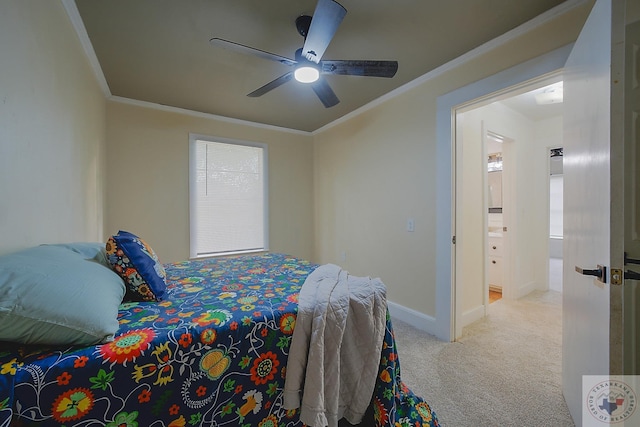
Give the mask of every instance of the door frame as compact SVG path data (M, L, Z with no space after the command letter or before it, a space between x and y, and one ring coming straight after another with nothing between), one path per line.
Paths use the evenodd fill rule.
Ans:
M561 73L573 44L569 44L553 51L438 97L436 122L437 134L437 191L436 198L437 214L436 222L442 226L437 227L436 238L437 248L450 248L450 250L436 250L436 314L435 335L440 339L446 341L454 341L456 337L456 316L459 316L456 306L455 246L451 241L456 234L455 219L456 212L455 199L456 190L455 135L457 110L472 102L498 96L502 93L510 92L520 86L526 86L538 79L546 79L557 73Z
M543 285L548 286L548 278L539 273L522 277L517 268L532 268L536 272L543 270L548 277L548 263L542 266L539 259L548 259L548 238L543 248L537 246L534 255L523 252L523 245L532 228L528 226L521 228L524 223L518 208L523 201L519 196L519 191L525 190L527 178L519 172L518 159L522 157L518 152L536 147L541 151L540 143L526 138L527 132L520 133L512 125L519 120L504 114L503 119L496 119L490 111L492 104L562 81L562 71L553 72L456 107L456 129L455 144L457 153L456 164L456 191L454 204L464 203L465 208L456 210L455 223L460 235L454 261L456 282L462 285L455 287L456 312L455 317L455 339L462 337L462 328L487 315L489 306L488 292L489 288L488 274L489 268L489 236L485 229L478 229L478 223L472 225L475 218L482 217L482 224L486 227L488 220L488 174L486 169L487 149L487 136L491 134L499 136L502 141L503 168L503 220L501 269L502 273L502 297L506 300L518 299ZM547 193L544 202L535 204L538 213L544 215L544 220L531 225L539 233L548 233L548 178L549 161L542 166L547 173L537 179L546 179L544 187ZM482 202L466 202L466 198L478 191L483 191ZM478 287L482 289L482 301L478 301Z

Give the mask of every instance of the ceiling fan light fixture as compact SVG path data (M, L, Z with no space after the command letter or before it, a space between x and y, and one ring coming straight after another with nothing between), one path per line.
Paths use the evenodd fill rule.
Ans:
M538 105L543 105L554 104L563 102L563 82L558 82L542 89L534 94L535 100Z
M315 67L308 65L304 65L297 68L294 72L294 76L297 81L303 83L313 83L319 79L319 70Z

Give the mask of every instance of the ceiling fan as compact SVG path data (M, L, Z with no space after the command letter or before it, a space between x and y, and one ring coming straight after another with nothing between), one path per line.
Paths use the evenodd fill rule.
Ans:
M230 41L219 38L211 38L210 43L216 46L242 53L254 55L269 60L275 61L294 68L294 70L286 73L252 92L246 96L253 97L259 97L289 81L293 78L300 82L310 84L315 93L327 109L339 103L339 100L327 82L319 76L328 74L392 78L398 69L398 61L369 60L323 60L322 56L347 12L345 8L334 0L318 0L313 16L303 15L298 17L295 22L298 31L305 39L303 47L297 50L295 54L295 60L285 57Z

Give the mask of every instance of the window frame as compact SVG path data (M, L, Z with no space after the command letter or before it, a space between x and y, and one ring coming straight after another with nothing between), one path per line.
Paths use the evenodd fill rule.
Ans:
M207 135L193 133L189 133L189 227L190 233L189 237L190 259L199 259L232 255L267 252L269 249L269 225L268 158L268 145L264 143L232 139ZM198 255L196 245L197 226L195 218L196 214L194 206L197 200L196 188L197 170L197 146L199 141L213 143L217 143L262 148L263 160L263 229L263 248L259 249L239 250L232 250L221 252L204 254Z

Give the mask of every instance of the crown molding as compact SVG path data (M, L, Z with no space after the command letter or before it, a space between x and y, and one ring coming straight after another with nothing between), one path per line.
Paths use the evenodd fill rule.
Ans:
M111 93L107 82L102 70L99 62L89 38L85 27L74 0L61 0L69 18L75 30L83 49L92 68L97 81L102 91L106 98L110 97Z
M353 111L313 131L312 134L316 135L345 122L378 106L389 100L408 92L421 85L444 74L501 46L547 23L568 12L589 2L591 0L568 0L507 32L448 62L421 76L399 87Z
M148 102L131 99L112 95L74 0L61 0L81 43L103 93L108 100L183 114L265 129L304 135L316 135L334 127L377 107L387 101L410 91L419 86L491 51L547 23L568 12L589 2L591 0L568 0L498 37L448 62L425 74L339 118L311 132L304 131L243 120Z
M167 112L176 113L189 116L214 120L232 124L252 127L265 130L289 133L300 135L311 136L311 132L293 129L266 124L223 116L170 106L146 101L142 101L124 97L110 95L107 99L110 101L162 111Z

